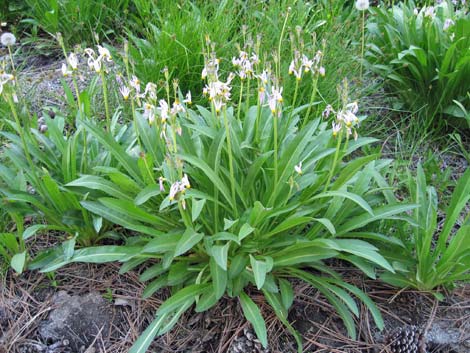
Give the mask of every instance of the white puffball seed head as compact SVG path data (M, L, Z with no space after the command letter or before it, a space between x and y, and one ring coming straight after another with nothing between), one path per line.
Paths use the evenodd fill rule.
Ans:
M4 32L0 37L0 41L3 46L11 46L15 44L16 42L16 38L13 34L9 32Z
M355 4L357 10L362 11L364 11L368 9L369 7L369 0L357 0Z

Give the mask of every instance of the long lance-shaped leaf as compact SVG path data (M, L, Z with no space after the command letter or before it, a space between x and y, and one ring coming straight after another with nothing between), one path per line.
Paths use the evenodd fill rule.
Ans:
M118 224L130 230L132 230L146 234L156 236L162 235L163 233L153 228L145 226L133 220L129 217L121 212L117 212L96 201L80 201L81 205L86 209L116 224Z
M81 122L85 127L107 150L111 152L113 156L117 159L130 175L137 181L141 184L142 180L140 174L139 169L135 160L127 154L126 150L120 145L115 141L111 134L104 131L90 121L83 119Z
M233 205L230 192L228 188L227 188L225 184L215 172L205 161L196 157L186 154L181 154L180 157L187 162L197 168L201 170L214 184L217 188L222 194L228 203L231 205L232 209L234 209L236 205Z
M401 213L414 209L418 207L418 205L409 204L401 205L388 205L373 209L373 216L367 213L366 214L362 214L351 219L345 223L337 229L337 236L341 236L344 234L353 230L359 229L374 221L392 218L394 216Z
M342 191L338 190L339 191L327 191L313 197L312 200L316 199L328 197L335 197L346 198L354 202L369 213L372 217L374 215L373 211L369 205L363 198L358 195L346 191Z
M242 309L246 318L253 326L255 332L258 338L262 344L265 349L268 343L267 342L267 334L266 325L264 320L259 309L249 296L244 292L242 291L239 296L240 302L242 306Z
M100 190L111 196L119 199L130 200L132 199L132 197L123 192L116 184L101 177L92 175L84 175L79 178L65 185L69 187L73 186L78 187L83 187L95 190Z
M129 351L129 353L146 353L148 348L158 333L160 329L163 325L169 314L163 314L165 315L160 315L155 319L152 322L140 336L137 340L133 345Z
M162 304L158 310L158 315L162 315L173 312L173 311L178 309L182 305L188 301L194 302L197 296L203 293L206 289L210 287L210 284L193 284L182 289L172 296Z

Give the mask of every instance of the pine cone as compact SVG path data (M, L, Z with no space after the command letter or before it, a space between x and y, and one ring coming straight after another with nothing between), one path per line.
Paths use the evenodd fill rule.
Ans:
M392 353L425 353L426 351L424 336L424 331L413 325L411 326L400 327L397 329L387 337L386 342L389 349Z

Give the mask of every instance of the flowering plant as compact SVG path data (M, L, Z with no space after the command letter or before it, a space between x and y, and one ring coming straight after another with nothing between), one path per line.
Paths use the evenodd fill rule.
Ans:
M224 294L238 298L245 314L263 344L267 345L266 326L261 312L249 295L251 286L262 292L280 320L295 337L301 350L300 338L288 321L287 312L294 299L292 287L287 278L297 277L316 287L337 310L351 336L356 336L353 317L359 314L353 295L362 301L371 311L379 328L383 325L379 312L370 299L357 288L344 282L338 274L324 264L323 260L335 257L351 262L374 278L374 267L394 271L389 264L367 240L393 241L381 234L362 231L369 223L392 217L415 206L390 204L390 196L380 172L390 162L378 160L376 155L352 158L351 154L374 139L358 137L354 129L359 120L357 103L349 103L347 93L343 93L342 106L336 109L329 108L329 113L337 116L333 131L320 118L307 122L300 118L301 111L283 106L282 89L267 67L258 67L247 73L247 64L236 63L238 68L253 78L258 97L256 105L234 105L231 100L233 73L225 80L220 73L215 53L209 53L202 76L207 80L204 91L209 101L209 110L201 105L192 110L190 93L183 100L177 82L165 84L164 98L158 99L150 82L143 93L137 78L130 78L122 97L133 106L133 121L113 130L130 132L129 138L121 141L92 121L83 119L80 123L120 165L116 168L96 168L101 176L83 175L65 185L89 196L80 204L89 212L138 234L128 239L128 245L92 247L76 250L71 257L57 252L54 261L39 260L44 272L74 261L123 261L122 271L127 271L149 260L154 264L141 273L141 281L149 281L143 296L148 297L164 286L172 287L173 295L159 308L156 318L131 348L133 353L146 351L155 335L164 333L171 329L181 315L195 303L197 311L204 311L215 305ZM254 94L247 88L241 96Z

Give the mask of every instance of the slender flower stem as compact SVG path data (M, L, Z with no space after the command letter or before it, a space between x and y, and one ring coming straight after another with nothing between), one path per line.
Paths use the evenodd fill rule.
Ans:
M16 69L14 64L13 57L11 49L11 46L8 46L8 50L11 63L12 67L12 71L16 79Z
M275 189L277 188L278 178L278 123L277 112L273 113L273 123L274 153L274 181Z
M255 133L254 131L255 137L254 135L255 144L259 143L258 142L259 128L259 121L261 117L261 101L258 95L257 104L257 114L255 122Z
M237 216L238 218L238 211L236 205L235 183L234 170L233 163L233 159L231 143L231 136L230 132L228 119L226 111L226 110L225 106L223 109L224 121L226 131L227 145L229 160L229 167L231 182L231 189L233 206L236 218Z
M308 122L309 121L309 117L311 112L314 101L316 97L318 80L318 76L316 73L313 78L312 91L307 112L302 123L302 128L304 128Z
M247 82L246 99L246 108L245 113L248 113L250 105L250 77L248 77Z
M105 106L106 119L107 129L109 133L111 130L111 123L109 107L108 98L108 93L106 80L103 69L100 73L103 89L104 102Z
M289 116L289 118L287 126L289 126L292 118L293 116L293 112L295 108L297 97L299 85L300 80L296 79L296 83L294 93L292 104Z
M240 116L242 103L243 91L244 84L244 80L242 78L240 86L240 90L238 106L237 116L237 120L240 121Z
M283 25L281 32L280 38L279 39L277 55L276 70L276 74L277 78L280 78L281 77L280 73L281 57L281 51L282 43L289 15L290 11L290 8L288 8Z
M327 181L325 185L324 191L327 191L328 187L329 188L332 177L335 171L339 156L340 149L341 145L343 130L342 128L338 136L335 155L334 154L334 159L332 165L330 169L329 175Z

